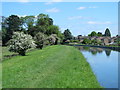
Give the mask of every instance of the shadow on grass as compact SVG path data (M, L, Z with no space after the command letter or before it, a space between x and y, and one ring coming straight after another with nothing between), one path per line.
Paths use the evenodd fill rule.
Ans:
M2 60L9 59L13 57L20 55L18 54L14 54L10 55L4 55L2 59Z

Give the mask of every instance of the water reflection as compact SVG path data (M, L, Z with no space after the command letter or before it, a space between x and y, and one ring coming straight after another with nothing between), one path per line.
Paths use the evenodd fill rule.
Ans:
M106 49L105 52L107 56L110 56L111 52L111 50L110 49Z
M105 51L106 55L106 56L110 56L111 52L111 50L109 49L97 48L92 47L80 46L81 47L76 46L76 48L77 48L81 51L87 51L91 53L92 55L96 55L97 53L101 53Z
M103 48L91 47L80 46L76 46L76 48L78 48L82 53L90 65L95 75L96 75L97 79L101 86L105 87L106 88L118 88L118 53L120 53L120 52L115 51L108 49Z

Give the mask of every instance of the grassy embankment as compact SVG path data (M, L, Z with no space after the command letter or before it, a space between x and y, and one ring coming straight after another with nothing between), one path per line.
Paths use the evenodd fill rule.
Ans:
M3 88L97 88L101 87L96 79L96 78L92 71L90 66L87 62L84 57L80 52L80 51L75 48L76 47L66 46L62 46L58 45L56 46L51 46L47 47L42 50L37 50L30 52L28 52L26 56L17 56L13 57L10 59L3 61Z

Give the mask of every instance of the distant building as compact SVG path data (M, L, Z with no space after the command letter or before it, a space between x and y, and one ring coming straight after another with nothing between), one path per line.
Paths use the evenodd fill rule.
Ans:
M106 45L115 44L115 40L119 38L120 38L120 36L116 35L118 36L113 37L103 36L99 36L101 37L96 36L90 37L92 36L85 36L79 35L76 37L77 41L78 39L81 44L85 38L92 40L94 40L101 41L101 45Z

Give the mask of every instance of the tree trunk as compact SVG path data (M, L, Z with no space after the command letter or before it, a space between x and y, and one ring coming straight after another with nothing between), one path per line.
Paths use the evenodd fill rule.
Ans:
M25 51L21 50L19 53L19 55L25 56Z

